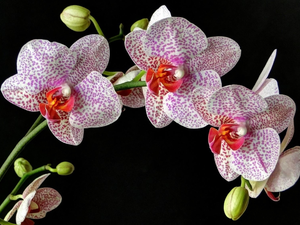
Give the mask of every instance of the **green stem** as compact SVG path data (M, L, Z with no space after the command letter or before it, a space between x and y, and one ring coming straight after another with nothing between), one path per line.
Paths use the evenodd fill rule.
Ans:
M46 166L42 166L42 167L37 168L29 172L24 174L15 187L12 191L6 198L2 203L0 206L0 214L6 206L11 202L11 200L10 196L12 195L16 195L19 190L26 180L31 176L37 173L39 173L45 171L46 171Z
M0 218L0 225L17 225L12 223L11 223L3 220L3 219Z
M247 185L250 191L254 190L252 188L252 186L249 181L250 180L245 179L242 175L241 177L241 187L245 187L245 183Z
M40 114L39 116L31 127L28 131L25 136L27 135L41 123L44 119L44 117Z
M45 120L37 126L29 133L20 140L5 161L0 169L0 181L1 181L7 171L17 157L26 145L27 144L38 134L47 126L47 120Z
M124 40L125 35L124 37L123 27L124 27L122 23L121 23L119 27L119 34L108 39L109 44L110 43L118 40Z
M143 70L131 81L134 82L138 81L142 78L141 77L147 72Z
M103 36L104 37L105 37L99 25L93 16L90 15L89 18L93 23L99 35Z
M117 73L119 72L111 71L113 72L109 71L104 71L102 74L106 76L112 76L116 74Z
M116 91L129 89L138 87L142 87L146 86L146 82L144 81L138 81L134 82L130 81L131 82L127 82L120 84L114 86L115 90Z

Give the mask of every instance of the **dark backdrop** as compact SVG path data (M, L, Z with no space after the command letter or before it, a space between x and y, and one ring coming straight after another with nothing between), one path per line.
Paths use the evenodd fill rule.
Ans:
M86 129L83 142L77 147L66 145L60 142L46 129L26 147L21 156L29 160L34 168L49 163L55 165L64 160L73 162L77 170L71 176L63 177L53 174L42 184L59 190L63 198L62 204L44 219L35 221L37 225L58 224L153 225L234 224L254 224L271 223L299 224L300 220L300 183L282 193L280 202L274 203L263 193L256 199L251 199L246 213L236 222L227 219L223 212L223 201L228 192L235 186L239 185L240 181L227 182L219 175L207 143L208 127L191 131L174 123L163 129L155 129L147 119L144 108L138 109L126 109L117 122L104 128ZM274 49L278 49L276 61L270 75L279 82L280 92L293 98L299 105L300 45L299 35L300 11L300 2L295 0L207 0L195 1L191 0L179 1L124 1L118 0L110 1L92 0L88 1L42 0L20 0L0 1L0 66L1 70L0 83L10 76L16 74L16 58L21 47L28 41L34 39L45 39L62 43L69 46L79 38L96 31L93 26L81 34L70 30L61 22L59 16L62 10L69 5L76 4L89 8L107 37L116 36L120 22L124 24L126 34L132 23L139 19L150 16L162 4L166 4L173 16L184 17L201 28L208 37L219 35L230 37L240 44L242 51L242 56L236 67L228 74L222 78L223 85L235 83L252 88L265 63ZM21 109L9 103L1 95L0 99L1 133L0 163L2 163L16 143L22 138L38 115ZM120 41L111 44L111 60L107 69L124 71L133 64ZM11 191L18 179L11 169L0 185L0 202ZM300 124L299 116L295 114L296 133L289 147L300 144L298 128Z

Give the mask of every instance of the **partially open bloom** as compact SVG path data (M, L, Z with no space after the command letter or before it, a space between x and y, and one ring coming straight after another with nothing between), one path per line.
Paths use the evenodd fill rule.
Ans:
M145 100L143 94L142 88L141 87L137 87L137 88L123 90L117 91L117 93L123 105L132 108L139 108L145 106ZM123 83L132 81L141 71L137 66L132 66L132 67L128 69L125 73L125 74L122 72L118 72L114 75L108 78L112 83L114 85L122 84Z
M165 6L161 6L151 17L147 30L136 29L125 37L125 47L131 58L140 69L147 72L144 78L147 84L147 88L144 88L145 102L147 115L152 124L156 127L164 127L174 121L188 128L199 128L207 125L199 115L193 106L191 99L193 89L209 82L211 74L219 74L220 77L225 74L233 68L239 59L241 51L239 45L231 39L226 37L215 37L207 38L200 28L181 17L172 17L169 11ZM208 76L204 75L203 71L210 71ZM212 83L219 83L214 77Z
M249 180L260 181L268 178L275 168L280 152L280 139L278 134L287 128L294 116L295 112L295 105L293 100L287 96L283 95L275 94L264 97L240 85L229 85L218 90L212 94L208 102L202 108L199 112L208 123L220 129L211 128L208 137L209 146L214 154L216 163L220 174L228 181L235 179L240 175ZM206 106L206 111L202 109Z
M105 69L108 63L109 57L109 48L107 40L99 35L88 35L78 40L69 48L61 44L44 40L33 40L24 45L19 54L17 61L17 74L9 78L2 84L1 89L4 97L12 103L28 111L40 111L43 116L47 119L49 128L56 137L61 141L68 144L77 145L81 142L83 138L84 128L105 126L117 120L121 113L121 104L112 84L101 74Z
M50 174L45 174L35 179L23 192L22 195L23 200L18 201L6 216L4 220L8 221L17 210L16 218L16 222L18 225L23 224L21 225L35 224L31 219L40 219L45 217L46 213L56 208L61 202L61 195L55 190L51 188L38 188L43 182Z

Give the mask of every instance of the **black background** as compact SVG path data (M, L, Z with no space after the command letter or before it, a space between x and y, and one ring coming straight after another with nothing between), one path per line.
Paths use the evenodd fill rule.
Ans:
M297 184L287 191L283 192L278 203L273 202L263 193L256 199L251 199L247 211L238 221L234 222L226 218L223 212L223 201L229 191L240 184L239 179L229 183L219 175L207 143L208 128L192 130L182 127L174 122L166 128L155 129L148 120L144 108L136 109L126 108L117 122L102 128L86 129L83 142L77 147L65 145L57 140L47 128L32 141L20 155L27 158L35 168L50 162L53 166L64 160L72 162L77 170L70 176L64 177L53 174L42 185L52 187L61 193L64 199L58 208L48 213L45 219L35 221L37 225L58 224L144 225L229 224L270 224L275 223L300 224L300 184ZM97 32L93 26L81 33L72 32L61 22L59 16L62 10L69 5L78 4L88 8L99 23L106 37L117 35L119 23L123 23L127 34L132 23L142 18L150 18L152 14L160 5L165 4L174 16L184 17L202 29L207 36L227 36L238 42L242 50L242 56L236 67L222 78L223 85L239 84L252 88L265 63L274 49L278 50L276 60L270 75L279 82L280 93L291 96L299 105L300 63L300 2L295 0L207 0L195 1L191 0L177 1L125 1L117 0L113 1L93 0L88 1L42 0L0 1L0 83L16 73L16 58L21 47L31 39L45 39L62 43L69 46L82 36ZM2 163L16 144L27 131L39 114L25 111L7 102L4 98L0 97L1 138L0 163ZM111 44L111 59L107 69L113 71L125 71L134 64L125 51L123 43L119 41ZM0 183L0 202L10 192L18 180L11 169ZM295 135L289 147L300 145L298 137L299 118L296 113L295 123L296 127Z

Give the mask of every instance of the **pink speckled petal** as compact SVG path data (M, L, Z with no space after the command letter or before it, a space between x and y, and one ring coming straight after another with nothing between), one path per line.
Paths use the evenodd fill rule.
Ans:
M275 129L279 134L289 126L290 122L294 117L296 108L294 101L289 97L285 95L273 95L266 98L265 99L268 104L268 109L265 111L258 114L251 118L251 120L249 124L250 129L254 129L256 130L265 128L269 127Z
M137 108L144 107L145 105L145 99L143 93L142 88L134 88L131 93L127 96L119 96L124 106L126 106L132 108Z
M78 128L71 126L70 122L69 121L69 113L64 112L62 111L58 111L58 113L61 119L59 123L54 123L50 121L48 121L48 126L51 131L56 138L62 142L67 144L74 145L78 145L82 142L84 133L84 129Z
M151 93L151 91L146 89L145 94L146 98L145 99L145 103L146 113L148 118L155 128L162 128L168 125L173 121L164 111L163 106L163 102L164 96L168 93L169 93L166 88L165 89L161 83L159 87L159 92L158 96Z
M234 67L240 58L241 54L241 50L239 45L233 40L226 37L218 36L216 37L210 37L206 40L208 40L208 47L199 55L189 61L187 66L189 73L193 73L197 71L208 70L214 70L221 76L225 75L228 72Z
M18 56L17 63L17 68L18 74L24 76L22 86L27 92L32 94L36 94L45 89L54 87L60 80L65 78L70 74L72 69L76 63L76 55L70 51L67 47L59 43L36 39L29 42L22 47Z
M127 35L125 37L125 42L124 40L125 47L129 55L135 64L142 70L143 70L147 71L149 67L148 64L148 57L145 52L143 46L143 41L145 37L146 33L146 31L144 30L136 30L138 31L131 32Z
M39 187L50 174L51 173L46 173L48 174L44 174L35 179L34 181L29 184L23 192L22 195L24 199L29 193L30 193L38 189Z
M297 146L285 151L281 154L278 162L276 167L274 171L269 178L269 179L266 186L267 190L271 192L280 192L285 190L289 188L294 185L299 178L300 174L300 146Z
M250 190L249 189L247 185L245 187L248 191L250 197L253 198L257 198L264 189L266 184L268 180L269 179L264 179L266 180L258 181L251 181L251 180L249 181L252 187L252 191Z
M149 22L148 27L149 27L154 23L165 18L171 17L171 13L170 12L165 5L163 5L155 11L151 17L150 21Z
M232 156L230 159L230 166L232 170L241 175L246 179L255 181L259 181L267 179L274 170L278 160L280 152L280 140L279 136L275 130L270 128L259 130L251 133L251 135L247 136L243 145L240 149L236 151L232 151Z
M40 92L41 93L34 94L30 94L26 89L24 86L24 76L16 75L14 75L5 80L1 87L1 91L5 99L13 104L18 106L19 107L32 112L39 111L39 103L47 103L46 96L46 92L45 90Z
M218 115L225 116L236 120L250 118L255 115L265 110L268 105L266 101L260 96L256 94L250 90L242 86L238 85L230 85L222 88L215 92L211 97L208 103L208 111L213 114Z
M23 203L21 203L16 215L16 223L17 225L21 225L21 224L25 219L28 212L28 209L30 205L32 200L36 193L36 191L32 191L34 192L30 192L22 202Z
M122 109L122 105L119 99L118 95L115 91L113 86L111 82L99 73L94 71L89 74L81 83L74 87L76 100L72 111L70 114L70 124L74 127L80 128L99 127L105 126L110 124L116 121L119 117Z
M271 79L266 79L262 85L260 87L255 93L256 93L263 97L264 98L268 97L272 95L276 95L279 94L279 89L277 81L275 79L269 78Z
M35 195L33 199L31 200L34 202L39 206L40 211L36 213L31 213L29 212L26 217L28 218L35 219L40 219L45 217L47 212L48 212L58 207L62 200L62 198L60 194L54 189L50 188L41 188L37 190Z
M164 110L168 116L181 125L188 128L201 128L206 126L207 122L204 121L202 117L198 112L193 100L197 94L194 90L200 87L207 88L213 87L217 88L221 88L221 81L218 74L212 70L202 71L198 73L194 74L190 74L189 76L185 77L183 83L179 89L174 93L168 93L164 98Z
M14 214L20 206L22 202L22 200L19 200L7 214L4 219L4 221L9 221L10 219Z
M257 81L252 90L257 93L258 93L258 90L262 88L261 87L265 81L269 74L271 70L276 57L277 51L278 50L274 50L269 58L260 75Z
M201 53L207 46L207 40L205 35L200 28L199 28L185 19L178 17L170 17L158 21L148 28L144 41L144 50L148 56L160 57L166 59L175 64L178 65L182 64Z
M228 181L232 181L236 179L236 178L240 176L239 174L233 171L230 167L230 162L229 160L231 156L232 151L225 141L222 140L221 146L221 150L220 154L214 154L214 157L217 168L220 174L224 179Z
M70 51L76 53L77 57L77 62L74 68L72 75L68 77L68 81L74 86L79 83L89 74L93 71L97 71L97 72L101 73L105 70L109 60L110 55L108 42L104 37L100 35L93 34L85 36L78 40L70 47Z

